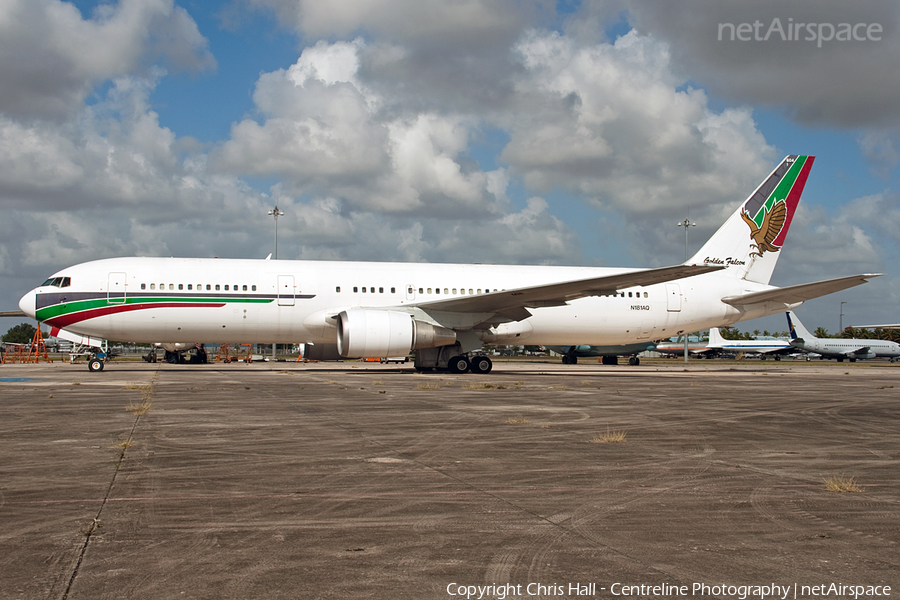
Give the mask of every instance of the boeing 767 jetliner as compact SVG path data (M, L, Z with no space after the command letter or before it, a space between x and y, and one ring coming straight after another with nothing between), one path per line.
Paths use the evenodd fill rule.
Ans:
M740 206L694 257L682 265L654 269L446 264L165 258L141 257L98 260L69 267L58 272L20 299L20 309L37 320L87 338L159 343L171 350L199 342L336 344L340 355L347 358L402 356L416 349L415 368L485 373L493 368L490 359L478 353L484 344L617 345L638 343L778 313L799 306L803 301L863 283L873 275L858 275L779 289L768 284L815 157L788 155ZM89 363L91 370L102 370L104 361L96 358Z

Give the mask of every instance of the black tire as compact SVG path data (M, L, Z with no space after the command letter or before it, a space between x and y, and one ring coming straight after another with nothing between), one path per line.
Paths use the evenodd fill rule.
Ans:
M463 355L459 355L450 359L448 363L448 368L450 372L458 374L466 373L470 367L469 359Z
M102 360L95 358L89 360L88 365L89 371L94 372L99 372L103 370L104 364Z
M481 374L486 374L491 372L492 368L492 361L486 356L475 356L470 363L470 369L472 373Z
M634 356L629 358L629 365L632 366L639 366L640 362L639 358Z

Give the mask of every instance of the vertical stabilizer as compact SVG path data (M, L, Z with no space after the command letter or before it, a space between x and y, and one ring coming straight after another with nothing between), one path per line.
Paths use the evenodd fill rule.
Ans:
M721 335L719 328L715 327L710 328L708 345L715 348L722 347L724 339Z
M791 340L800 338L808 341L811 340L816 339L814 335L807 330L792 311L788 311L786 314Z
M727 272L749 281L767 284L773 271L814 160L812 156L791 155L786 157L722 226L687 264L707 264L728 266Z

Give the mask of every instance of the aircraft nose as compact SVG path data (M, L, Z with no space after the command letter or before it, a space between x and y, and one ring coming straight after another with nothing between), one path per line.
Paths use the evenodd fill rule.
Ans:
M36 310L36 291L33 289L27 293L20 299L19 304L20 309L27 315L32 318L35 318Z

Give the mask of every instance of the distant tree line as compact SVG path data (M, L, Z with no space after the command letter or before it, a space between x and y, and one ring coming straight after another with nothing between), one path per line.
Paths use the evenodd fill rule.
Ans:
M820 326L813 331L814 336L820 338L837 338L876 339L900 342L900 329L867 329L846 327L840 335L830 333L824 328ZM755 330L751 332L741 332L737 327L723 327L720 331L723 338L730 340L749 340L756 339L761 335L789 339L790 335L789 331L774 332Z
M36 328L29 323L22 323L11 328L2 336L2 340L4 343L15 344L27 344L33 341Z

